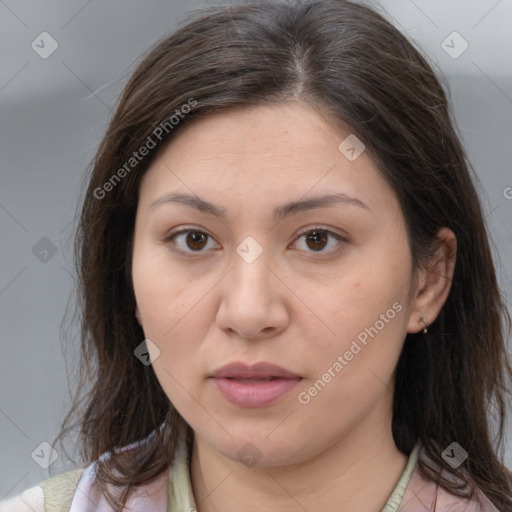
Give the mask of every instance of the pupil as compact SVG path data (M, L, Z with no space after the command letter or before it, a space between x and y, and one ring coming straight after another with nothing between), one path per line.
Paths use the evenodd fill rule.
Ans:
M323 248L327 238L327 236L325 232L317 231L311 231L310 234L307 238L308 241L312 241L316 245L313 247L309 247L315 250L319 250L319 249ZM318 247L319 237L321 238L320 245L323 247Z
M206 241L206 237L204 233L194 232L190 232L187 237L187 243L189 247L190 248L196 250L196 249L200 249L204 247ZM199 243L199 247L195 244ZM200 243L203 242L202 244Z

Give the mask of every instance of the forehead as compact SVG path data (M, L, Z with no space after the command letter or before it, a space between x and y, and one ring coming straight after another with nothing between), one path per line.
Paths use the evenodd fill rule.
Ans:
M208 160L209 154L215 154L217 158L222 157L223 164L234 160L239 165L241 159L245 158L249 167L254 162L265 162L268 167L274 160L277 164L283 155L293 164L298 164L302 161L304 151L297 151L305 146L315 150L311 157L315 159L323 157L329 162L328 153L338 147L340 135L311 107L300 102L287 105L277 106L258 106L226 110L193 121L181 131L162 152L158 158L172 158L176 161L185 158L189 161L196 160Z
M348 127L339 122L336 126L311 106L301 103L277 106L261 106L223 111L194 121L183 129L155 158L142 180L140 199L147 203L156 200L162 193L176 191L196 193L202 197L217 198L221 196L226 200L252 200L252 206L257 208L259 204L254 202L254 194L258 193L262 207L272 198L284 197L297 199L304 196L339 192L356 196L367 204L371 203L375 206L393 206L394 194L367 153L363 151L356 159L350 159L338 146L349 137L353 137Z

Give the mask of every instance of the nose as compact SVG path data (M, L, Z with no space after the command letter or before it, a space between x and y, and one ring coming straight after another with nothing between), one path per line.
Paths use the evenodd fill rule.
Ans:
M275 336L287 328L289 321L289 312L287 308L287 294L291 293L283 283L275 269L270 258L263 257L264 253L250 264L237 255L233 259L233 268L222 282L221 299L216 319L218 327L247 340L256 339L263 339Z

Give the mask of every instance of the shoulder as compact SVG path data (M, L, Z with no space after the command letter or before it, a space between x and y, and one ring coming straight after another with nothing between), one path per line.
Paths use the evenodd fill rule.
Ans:
M18 495L6 500L0 501L0 512L45 512L44 503L44 493L42 487L38 485L30 488Z
M64 472L41 481L38 485L34 486L11 498L0 502L0 512L55 512L68 509L74 494L78 482L84 470L83 468L73 470Z
M474 486L474 494L471 500L466 499L459 497L453 495L441 487L438 487L437 492L436 510L449 512L500 512L489 499L478 487Z
M438 512L500 512L491 501L471 479L473 492L471 499L468 499L454 495L434 481L426 479L420 472L416 464L409 485L399 508L400 512L421 512L430 510ZM454 478L443 470L443 475L450 480L456 481L462 483L461 478Z

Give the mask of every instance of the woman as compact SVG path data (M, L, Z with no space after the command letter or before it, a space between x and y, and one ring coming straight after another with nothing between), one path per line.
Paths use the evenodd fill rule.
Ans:
M82 210L76 245L81 297L84 372L74 408L68 413L60 439L76 425L81 426L84 466L45 481L10 502L20 510L184 510L206 512L219 510L512 511L512 475L498 458L512 373L505 342L509 319L498 288L481 208L441 83L425 59L389 22L367 7L340 0L311 0L299 3L262 2L211 9L159 43L136 69L125 90L95 159ZM490 415L497 421L497 447L492 442ZM92 380L94 387L80 398L84 385Z

